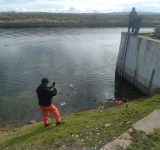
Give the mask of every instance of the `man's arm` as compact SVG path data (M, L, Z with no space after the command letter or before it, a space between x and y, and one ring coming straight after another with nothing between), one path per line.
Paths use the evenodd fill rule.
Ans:
M56 96L57 94L57 89L55 87L52 91L52 96Z
M137 12L135 12L135 16L137 17Z
M132 16L132 12L130 12L129 15L129 22L131 20Z
M53 90L49 89L48 88L47 93L51 96L56 96L57 95L57 91L56 86L52 86L51 85L51 89L53 87Z

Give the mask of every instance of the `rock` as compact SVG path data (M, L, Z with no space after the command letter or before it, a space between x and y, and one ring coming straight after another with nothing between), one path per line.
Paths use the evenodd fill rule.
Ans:
M133 129L131 128L127 131L131 134L132 134Z
M108 127L112 124L105 124L105 127Z
M127 132L123 134L119 137L119 139L130 140L131 140L131 135Z
M105 145L105 146L100 149L101 150L118 150L118 148L115 144L114 142L111 142Z
M96 130L92 129L94 130L90 130L90 132L94 132Z
M106 99L107 102L113 102L115 100L111 99Z
M115 141L116 145L118 145L124 148L124 149L128 149L126 148L133 142L131 140L127 140L121 139L122 140L117 140Z
M114 141L115 144L120 146L124 148L125 149L132 143L131 139L131 135L127 132L123 134L116 139Z
M78 138L78 135L76 135L76 138Z
M130 124L131 122L132 121L127 121L127 124Z
M12 131L18 131L20 129L16 128Z
M28 123L32 124L36 124L37 122L34 120L32 120Z

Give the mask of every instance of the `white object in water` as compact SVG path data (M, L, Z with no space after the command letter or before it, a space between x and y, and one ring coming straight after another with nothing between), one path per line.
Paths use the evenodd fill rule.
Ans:
M72 83L70 86L73 87Z
M65 106L67 104L65 102L61 102L60 104L61 106Z

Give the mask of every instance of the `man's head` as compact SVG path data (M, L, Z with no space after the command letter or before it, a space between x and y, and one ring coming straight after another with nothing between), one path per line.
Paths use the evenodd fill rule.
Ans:
M41 80L41 84L45 86L47 86L49 82L48 78L44 78Z
M135 11L136 10L134 6L132 9L132 11Z

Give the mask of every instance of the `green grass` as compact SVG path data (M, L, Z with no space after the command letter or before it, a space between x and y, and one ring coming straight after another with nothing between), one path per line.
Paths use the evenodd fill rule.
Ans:
M152 34L138 34L142 36L152 38L150 39L160 40L160 37L158 37Z
M147 135L142 131L136 131L136 130L132 132L132 137L133 135L132 141L133 143L129 146L128 150L143 150L141 149L148 150L160 150L160 127L159 129L155 129L154 133L151 133Z
M143 99L135 100L129 103L129 107L125 109L125 105L122 105L103 110L102 114L97 111L88 111L70 114L62 117L66 122L65 124L57 127L54 125L55 121L51 121L52 125L45 129L43 123L39 123L34 125L25 126L18 131L11 134L0 134L0 149L4 149L6 148L15 150L19 148L24 149L39 149L52 150L59 149L64 146L67 147L93 147L98 146L100 147L113 140L120 135L129 129L131 125L144 117L149 114L156 109L160 109L160 94L159 94L147 99ZM150 134L152 135L144 136L143 142L145 146L145 150L149 149L149 148L157 145L156 141L159 137L158 133L158 137L154 134ZM141 139L141 136L137 137L136 134L145 134L143 133L134 133L134 138L133 147L140 146L137 141ZM148 144L144 141L147 136L151 139ZM103 126L108 123L111 123L111 126L107 127ZM99 145L100 141L102 141L103 145ZM159 132L157 128L156 133Z

